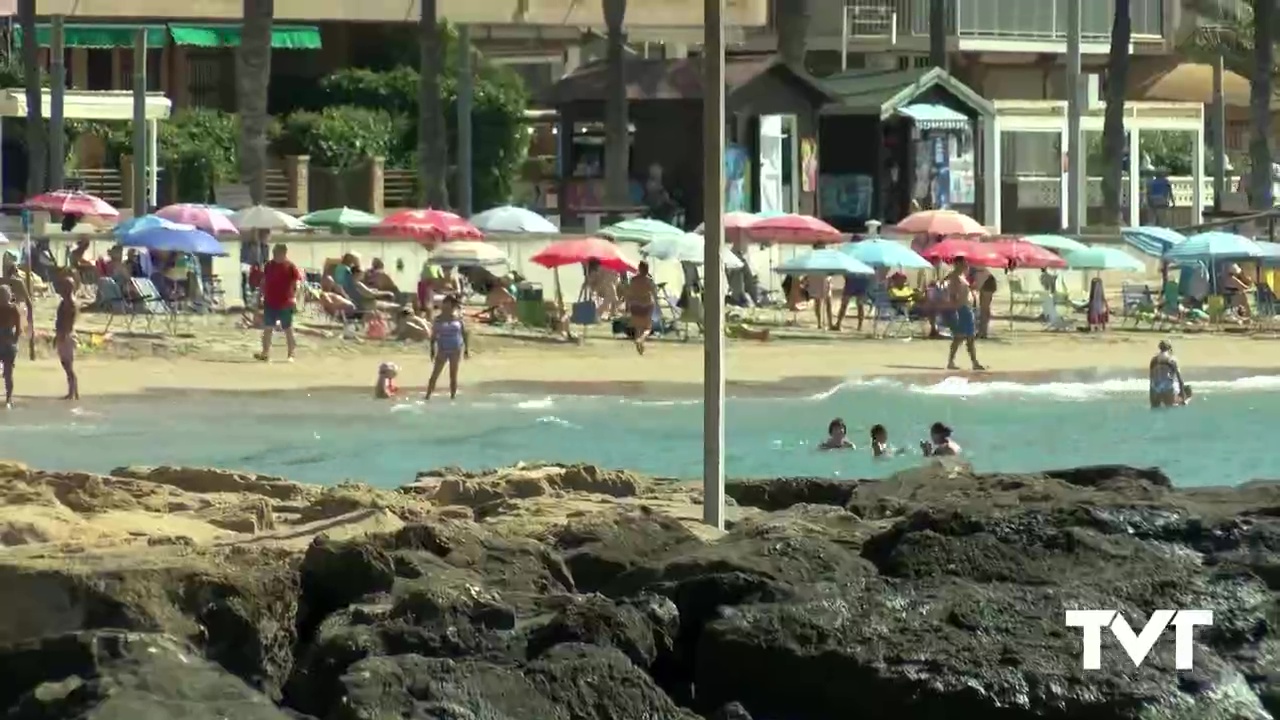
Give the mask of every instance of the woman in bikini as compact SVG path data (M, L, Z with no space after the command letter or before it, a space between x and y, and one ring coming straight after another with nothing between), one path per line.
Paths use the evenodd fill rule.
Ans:
M634 336L634 340L637 353L643 355L645 351L645 341L652 328L653 314L657 304L657 288L649 272L648 262L639 262L637 275L626 285L626 303Z

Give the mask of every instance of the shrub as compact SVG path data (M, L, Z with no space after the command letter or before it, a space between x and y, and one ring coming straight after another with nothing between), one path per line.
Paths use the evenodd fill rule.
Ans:
M348 105L327 108L320 112L296 112L286 118L275 142L276 151L283 155L309 155L312 163L320 167L344 169L354 166L373 156L389 157L399 142L396 123L386 111Z

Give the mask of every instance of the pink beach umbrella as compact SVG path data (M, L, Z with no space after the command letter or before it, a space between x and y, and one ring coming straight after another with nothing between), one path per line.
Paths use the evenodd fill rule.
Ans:
M238 230L232 221L222 209L207 205L197 204L180 203L166 206L157 210L156 215L172 222L190 225L215 235L220 234L239 234Z
M896 225L896 230L903 233L935 235L967 235L986 236L990 234L986 228L969 216L952 210L929 210L914 213L905 218Z
M562 266L579 265L594 260L599 261L602 267L619 272L636 272L637 264L622 253L618 246L608 240L594 237L564 240L551 243L532 257L531 261L548 268L557 268Z
M427 209L425 210L403 210L387 216L370 230L371 235L381 235L413 238L424 244L444 241L467 240L483 240L483 233L462 217L450 212L439 210Z
M840 242L843 238L841 232L824 221L810 216L794 214L786 214L759 219L742 229L746 236L754 241L781 244L794 244L807 245Z
M93 195L79 191L60 190L36 195L24 203L24 208L66 215L74 215L86 217L115 218L119 216L119 212L107 202Z

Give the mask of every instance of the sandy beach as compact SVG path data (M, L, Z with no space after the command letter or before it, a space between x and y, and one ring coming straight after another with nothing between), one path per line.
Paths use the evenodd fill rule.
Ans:
M425 346L388 341L344 340L338 327L315 325L312 333L301 335L297 363L284 363L283 337L277 334L274 361L266 365L251 359L259 343L259 332L236 327L237 316L215 315L179 325L177 334L166 332L158 319L147 334L139 321L132 332L122 332L118 318L105 342L94 348L85 342L77 364L85 397L171 390L252 391L371 387L379 361L392 361L401 365L401 386L413 389L425 384L430 368ZM477 326L473 328L473 354L462 370L463 392L539 390L556 393L608 393L691 392L703 379L701 339L653 341L646 356L638 356L629 342L608 337L604 328L594 328L585 341L573 343L541 335ZM1276 334L1209 332L1184 334L1118 329L1099 334L1043 332L1036 323L996 323L994 338L979 343L980 358L997 377L1109 372L1142 374L1158 340L1169 337L1190 377L1207 369L1274 370L1280 339ZM769 342L729 340L726 346L726 367L729 383L741 389L758 384L797 384L804 386L847 379L891 376L922 380L945 375L947 343L943 340L870 338L868 326L864 331L820 332L810 328L776 328ZM64 376L47 339L37 338L37 360L31 363L24 341L16 372L18 397L60 396L65 390ZM78 327L84 339L103 331L105 316L85 313ZM38 333L48 334L52 309L41 304L36 324Z

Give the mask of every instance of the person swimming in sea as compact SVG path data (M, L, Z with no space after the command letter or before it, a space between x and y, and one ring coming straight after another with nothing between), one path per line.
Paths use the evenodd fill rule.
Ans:
M376 399L391 399L396 397L398 393L398 389L395 380L398 375L398 366L392 362L384 362L380 364L374 391L374 395Z
M960 455L962 451L961 447L952 439L952 428L940 422L934 422L930 429L930 439L921 441L920 445L923 456L929 457L952 456Z
M1163 340L1158 343L1158 352L1152 358L1149 364L1149 398L1151 408L1172 407L1178 404L1179 397L1184 394L1186 386L1181 376L1178 362L1173 354L1171 342Z
M877 458L889 457L901 455L906 451L894 447L889 443L887 430L883 424L876 424L870 430L870 442L873 456Z
M856 449L854 445L847 437L847 427L842 418L835 418L829 423L828 430L828 436L823 442L818 445L819 450Z
M1175 403L1176 406L1185 406L1189 404L1193 394L1191 385L1182 385L1181 392Z

